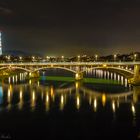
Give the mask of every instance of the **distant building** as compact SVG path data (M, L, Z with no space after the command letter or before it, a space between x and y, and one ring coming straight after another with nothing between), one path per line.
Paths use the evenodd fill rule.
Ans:
M0 55L2 55L2 43L1 36L2 34L0 30Z

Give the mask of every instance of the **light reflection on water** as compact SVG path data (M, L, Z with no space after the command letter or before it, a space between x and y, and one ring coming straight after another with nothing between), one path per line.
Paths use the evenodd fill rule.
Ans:
M4 83L1 85L1 89L4 89L0 91L1 97L0 95L1 107L2 105L2 100L5 104L6 101L9 109L16 104L17 104L20 110L22 110L22 109L26 103L27 102L30 102L30 107L32 111L36 109L36 104L40 103L40 101L43 105L45 100L46 111L50 110L50 106L53 104L57 106L57 103L61 112L65 107L66 103L72 98L74 100L75 107L78 111L79 110L81 106L81 104L88 101L89 105L94 107L94 111L97 111L98 105L99 104L101 103L104 108L106 106L106 102L110 102L111 108L112 106L112 111L115 112L116 111L116 107L120 107L120 103L128 103L130 102L131 104L139 102L138 100L139 98L139 91L138 87L131 88L134 90L131 90L130 88L119 85L111 85L114 87L114 91L110 90L110 93L108 90L106 91L99 90L106 87L100 87L100 85L84 84L79 82L71 83L67 83L65 84L60 82L59 81L57 86L51 82L52 83L46 82L47 86L37 80L29 80L29 83L17 84L9 84ZM29 97L28 101L23 97L27 97L25 96L29 96ZM133 106L133 113L134 111L134 104ZM97 90L97 86L99 86L98 88ZM115 91L118 90L117 92ZM4 96L5 98L2 97Z

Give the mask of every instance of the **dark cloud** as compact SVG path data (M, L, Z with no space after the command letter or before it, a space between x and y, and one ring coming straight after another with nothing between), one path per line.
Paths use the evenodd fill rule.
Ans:
M0 14L3 15L12 15L13 13L14 12L10 9L2 7L0 7Z

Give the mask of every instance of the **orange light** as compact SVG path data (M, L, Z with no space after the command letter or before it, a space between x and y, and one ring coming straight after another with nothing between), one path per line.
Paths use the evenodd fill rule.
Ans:
M105 105L106 101L106 95L104 93L102 96L102 101L103 107Z

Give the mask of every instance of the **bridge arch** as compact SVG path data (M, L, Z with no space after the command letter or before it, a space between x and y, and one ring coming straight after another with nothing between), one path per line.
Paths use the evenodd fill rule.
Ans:
M116 98L116 99L124 97L133 95L133 91L127 91L125 92L112 94L112 93L105 94L106 97L109 98ZM94 91L90 89L88 89L84 87L80 88L81 91L83 91L88 94L96 97L102 97L103 93L96 91Z
M11 70L16 69L19 70L17 69L22 70L27 72L31 72L31 70L21 67L11 66L10 67L8 66L6 67L1 67L0 70L9 69L10 70L11 68Z
M0 70L8 69L10 67L1 67Z
M99 69L106 70L110 71L108 70L114 70L114 72L116 72L124 76L128 75L126 76L130 77L128 76L134 76L134 72L127 69L124 69L120 67L111 67L113 66L109 67L105 67L101 66L103 67L96 67L88 68L88 70L84 70L82 71L83 73L89 70L94 70Z
M68 68L62 67L43 67L41 68L36 69L33 71L31 72L34 72L46 69L62 69L68 71L69 71L75 74L77 72Z

